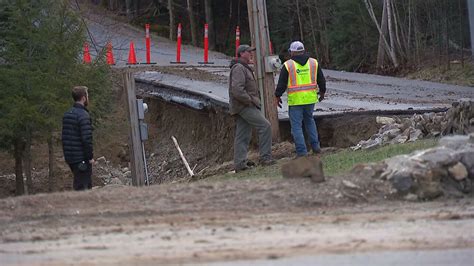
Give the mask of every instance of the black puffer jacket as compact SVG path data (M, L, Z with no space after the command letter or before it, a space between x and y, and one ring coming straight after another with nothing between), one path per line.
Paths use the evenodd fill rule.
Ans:
M93 149L92 128L91 119L87 109L82 105L76 102L71 109L64 114L63 118L62 139L63 149L65 160L69 165L83 161L90 161L93 157Z

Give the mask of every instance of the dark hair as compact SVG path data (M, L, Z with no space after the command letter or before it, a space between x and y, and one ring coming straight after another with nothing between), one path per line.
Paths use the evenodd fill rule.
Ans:
M75 102L79 101L84 97L87 95L88 88L85 86L74 86L72 90L72 96Z

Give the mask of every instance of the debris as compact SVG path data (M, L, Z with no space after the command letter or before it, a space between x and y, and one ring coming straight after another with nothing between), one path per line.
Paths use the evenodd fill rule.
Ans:
M180 148L176 138L173 136L171 136L171 138L173 141L176 147L183 162L184 163L187 170L191 177L195 176L194 175L193 171L190 167L183 153Z
M360 187L350 181L346 180L342 180L343 185L348 188L353 189L359 189Z
M451 108L446 112L435 113L415 114L410 118L404 118L376 117L377 123L383 124L379 131L368 140L362 140L356 145L350 148L354 150L365 149L371 149L388 144L396 144L414 141L428 137L436 137L440 135L457 134L467 134L474 131L474 102L470 99L463 99L453 103Z

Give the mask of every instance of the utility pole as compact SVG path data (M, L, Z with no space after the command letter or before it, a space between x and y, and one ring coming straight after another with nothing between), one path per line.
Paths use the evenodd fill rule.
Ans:
M125 71L123 75L124 87L126 91L127 99L127 107L129 112L130 132L129 146L130 152L132 183L135 186L143 186L147 183L145 183L146 172L145 157L142 144L140 137L140 128L138 116L138 112L136 98L135 85L135 81L133 73L129 71Z
M256 73L261 99L263 103L263 108L262 110L272 126L272 136L273 142L278 142L280 139L279 123L278 116L277 107L275 103L275 99L274 92L275 88L273 72L269 72L265 71L265 58L269 56L269 47L270 41L266 5L266 0L247 0L247 4L249 17L249 23L251 34L252 46L256 47L256 57L254 61L256 68Z
M472 57L474 58L474 0L467 0L468 12L470 28L471 46Z

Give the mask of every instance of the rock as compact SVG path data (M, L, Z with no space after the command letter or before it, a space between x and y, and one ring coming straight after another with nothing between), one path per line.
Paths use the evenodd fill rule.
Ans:
M459 161L460 156L451 149L444 147L436 147L425 150L416 152L412 157L412 159L428 163L433 166L446 166L453 165Z
M106 164L107 162L105 157L103 156L101 157L100 157L96 159L97 163L102 164Z
M414 182L410 172L406 171L398 171L391 175L390 179L389 179L392 185L399 193L404 194L409 192L413 190Z
M418 201L418 197L417 195L412 193L408 193L408 194L404 196L404 199L408 201Z
M401 144L407 142L407 141L409 137L405 135L400 135L396 137L389 142L392 144Z
M448 168L448 171L451 177L458 181L460 181L468 177L468 173L466 168L462 163L458 162L457 164Z
M387 166L386 164L382 162L383 163L376 163L358 164L353 167L351 171L351 173L352 173L358 176L370 177L371 178L380 178L382 173L384 172Z
M430 182L421 185L417 192L418 197L421 199L427 200L431 200L443 195L443 192L441 188L441 184L438 182Z
M131 178L131 171L128 171L124 173L125 178Z
M368 141L367 142L362 148L365 149L373 149L378 147L381 146L382 142L383 142L381 138L375 138L377 139L372 139Z
M422 138L423 136L423 132L421 130L417 129L416 129L412 131L411 130L409 137L409 142L413 142Z
M467 150L462 150L458 152L458 154L460 157L460 162L465 166L468 173L469 178L474 180L474 149L465 149Z
M346 180L342 180L342 184L346 187L352 189L358 189L361 188L350 181Z
M122 167L122 172L125 173L129 171L129 168L128 167L124 167L123 169Z
M392 139L399 135L401 132L401 130L397 128L395 129L393 129L385 131L383 134L384 135L388 136L389 139Z
M285 178L302 178L307 177L311 178L313 182L323 182L325 179L323 171L323 166L321 160L316 156L301 156L303 157L298 157L294 159L289 162L282 165L281 170L282 176Z
M112 185L123 185L123 182L118 178L113 177L115 178L111 178L109 183L107 184Z
M399 125L397 124L388 124L384 125L380 128L378 132L380 133L383 132L394 129L399 129Z
M399 128L402 132L403 131L412 126L413 125L413 121L409 119L404 119L400 125L399 124Z
M446 136L440 139L438 143L439 143L440 146L443 146L451 149L454 150L460 149L466 146L469 142L469 140L470 136L462 135L449 135L451 136Z
M389 117L385 117L377 116L376 118L376 122L380 124L384 124L385 125L390 124L394 124L395 122L395 120L394 119Z

